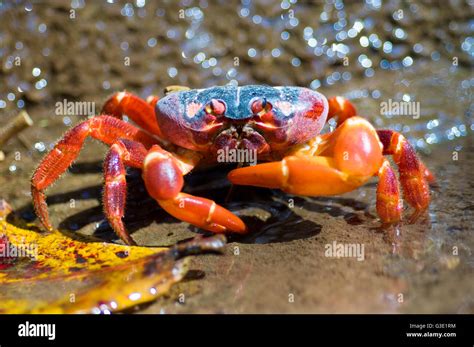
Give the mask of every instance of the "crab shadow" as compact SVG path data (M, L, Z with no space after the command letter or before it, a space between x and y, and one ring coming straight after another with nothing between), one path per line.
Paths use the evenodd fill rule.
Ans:
M196 171L186 176L185 192L212 199L237 214L246 224L251 232L245 235L228 234L229 242L252 243L276 243L308 238L318 235L322 230L322 225L302 217L296 213L294 208L290 208L288 201L292 200L295 206L304 206L304 209L337 218L341 216L349 225L357 225L363 222L359 215L368 209L365 203L350 198L336 197L327 198L325 197L311 198L291 196L280 191L253 187L239 186L232 187L226 178L227 173L233 166L221 166L217 169L211 168ZM96 227L92 238L111 242L117 241L117 237L104 216L102 202L102 184L76 190L48 196L47 201L49 206L57 204L69 204L73 201L95 199L99 205L85 209L68 216L58 223L59 230L73 237L84 238L75 233L88 225L95 223ZM130 234L156 223L181 223L168 214L148 195L139 170L127 169L127 204L124 222ZM74 174L100 173L102 169L101 162L75 163L68 172ZM29 204L17 210L15 215L28 222L35 220L33 206ZM190 231L209 236L209 232L190 225ZM267 219L260 216L266 215Z

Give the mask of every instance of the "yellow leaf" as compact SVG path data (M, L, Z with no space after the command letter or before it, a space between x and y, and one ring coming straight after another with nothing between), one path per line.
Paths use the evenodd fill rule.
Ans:
M172 285L182 279L186 272L185 256L210 251L219 251L225 245L225 237L217 236L206 238L197 238L169 249L119 245L102 242L93 242L89 243L73 240L56 231L41 233L31 230L20 229L8 223L0 218L0 313L106 313L118 311L153 300L167 292Z

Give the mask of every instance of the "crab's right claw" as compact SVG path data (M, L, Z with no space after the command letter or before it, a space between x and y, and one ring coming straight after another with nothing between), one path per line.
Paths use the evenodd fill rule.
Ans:
M162 208L166 210L170 214L179 219L204 229L216 233L233 232L242 234L247 232L244 222L238 217L228 210L220 206L211 200L183 193L179 193L176 197L168 200L159 200L158 202Z
M244 233L248 230L242 220L226 209L218 205L214 201L204 198L198 197L181 192L184 183L183 172L185 169L180 159L163 149L159 146L155 144L150 150L144 160L143 177L148 193L154 198L163 209L176 218L194 225L201 228L217 233L231 232Z

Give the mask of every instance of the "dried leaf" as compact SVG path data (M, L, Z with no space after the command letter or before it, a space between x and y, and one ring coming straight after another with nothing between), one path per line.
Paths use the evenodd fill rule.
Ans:
M171 285L181 280L186 272L186 263L183 257L208 251L218 251L225 245L225 238L221 236L206 238L197 238L169 249L126 246L101 242L87 243L73 240L56 231L44 233L18 228L1 219L0 221L0 252L0 313L106 313L118 311L153 300L167 292Z

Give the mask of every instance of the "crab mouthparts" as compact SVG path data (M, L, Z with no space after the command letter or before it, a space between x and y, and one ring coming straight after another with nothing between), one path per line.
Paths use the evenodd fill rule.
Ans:
M261 134L251 127L247 125L238 130L234 125L224 130L217 135L214 142L215 151L234 149L253 151L259 154L270 151L270 147L265 138Z

